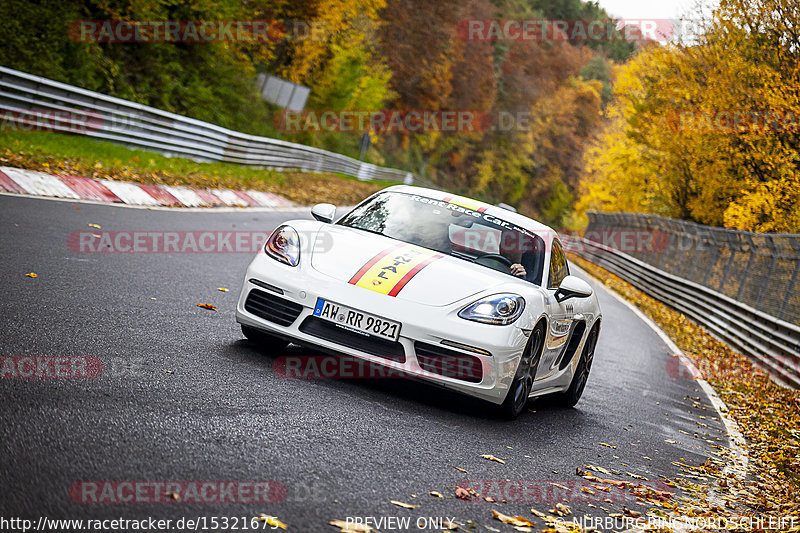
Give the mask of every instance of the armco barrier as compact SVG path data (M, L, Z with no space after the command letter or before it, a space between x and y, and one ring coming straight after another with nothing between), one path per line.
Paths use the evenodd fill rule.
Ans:
M30 117L26 126L36 127L37 118L46 117L48 130L74 133L168 155L188 158L200 161L218 161L281 170L292 169L317 172L337 172L364 180L385 180L410 184L416 181L410 172L376 166L343 155L304 145L241 133L208 123L4 67L0 66L0 113L20 117ZM416 179L419 184L427 184Z
M602 243L624 251L648 264L674 275L697 283L774 317L800 326L800 290L797 290L800 276L800 234L779 234L759 233L715 227L655 215L635 213L589 213L588 238L597 241L591 235L614 235L630 233L652 236L655 246L630 250L617 246L612 240Z
M582 238L580 245L575 247L576 253L587 260L617 275L649 295L681 312L741 353L748 356L777 381L789 386L800 387L800 327L772 316L707 287L667 272L611 247Z

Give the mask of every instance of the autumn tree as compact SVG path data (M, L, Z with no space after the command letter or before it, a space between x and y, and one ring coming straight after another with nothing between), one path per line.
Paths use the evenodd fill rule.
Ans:
M800 116L800 74L798 70L800 11L796 2L785 0L723 0L699 33L690 42L648 47L618 73L609 125L588 154L583 193L576 209L625 210L659 213L709 224L758 231L800 231L798 184L800 177L800 140L797 123Z

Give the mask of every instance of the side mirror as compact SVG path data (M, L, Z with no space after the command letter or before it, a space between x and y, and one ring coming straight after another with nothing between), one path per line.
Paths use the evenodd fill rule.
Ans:
M585 298L591 296L593 293L591 286L585 281L573 275L567 275L562 281L555 294L555 298L559 303L571 298Z
M326 203L321 203L313 206L311 210L312 215L316 220L327 223L331 223L335 216L336 210L336 206L332 204Z

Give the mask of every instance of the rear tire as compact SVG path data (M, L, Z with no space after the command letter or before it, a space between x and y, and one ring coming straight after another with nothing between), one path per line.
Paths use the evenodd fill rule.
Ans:
M253 327L242 324L241 326L242 332L247 339L260 347L273 351L282 351L289 343L289 342L279 337L275 336Z
M553 403L559 406L570 408L575 406L580 399L585 388L591 368L599 332L598 327L592 329L581 353L581 357L577 368L569 387L566 391L552 395Z
M514 379L503 403L500 407L501 416L509 420L514 420L523 412L527 404L540 359L544 343L545 330L544 323L540 322L534 329L523 353Z

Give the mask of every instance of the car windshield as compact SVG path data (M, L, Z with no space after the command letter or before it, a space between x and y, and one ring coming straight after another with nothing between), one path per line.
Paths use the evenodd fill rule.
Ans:
M357 207L341 219L338 224L378 234L433 250L511 275L513 265L521 265L525 271L524 279L541 286L544 263L544 241L538 235L495 216L464 207L456 203L437 200L413 194L386 192L377 195Z

